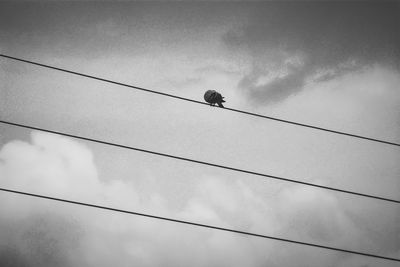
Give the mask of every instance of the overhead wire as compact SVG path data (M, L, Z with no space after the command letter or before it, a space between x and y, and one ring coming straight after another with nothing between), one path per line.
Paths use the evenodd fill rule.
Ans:
M91 138L70 134L58 131L50 130L38 127L31 126L2 120L0 120L0 123L35 130L46 132L83 140L102 144L117 147L136 151L155 155L160 156L171 158L178 160L190 162L229 170L248 174L258 176L294 183L300 184L306 186L314 187L324 189L358 196L368 198L384 201L400 204L400 200L397 200L363 193L331 187L316 184L273 175L266 174L242 169L218 164L202 161L174 155L153 151L135 147L109 142Z
M167 221L201 227L251 236L298 244L347 253L371 257L400 262L400 259L387 257L373 254L326 246L282 238L258 234L210 225L181 220L124 210L103 206L58 198L35 194L3 188L0 188L1 191L29 196L67 203L129 214ZM117 147L129 149L152 154L191 162L245 173L305 185L365 197L396 203L400 203L400 201L392 199L356 192L330 187L295 180L236 168L191 159L162 153L133 147L113 143L65 133L4 121L0 121L0 123L56 134ZM56 70L93 79L114 84L161 95L200 104L208 105L207 103L166 93L130 85L106 79L85 74L30 61L1 54L2 57ZM249 115L295 125L333 133L362 139L396 146L400 146L400 144L388 141L368 137L329 129L287 120L267 116L231 108L224 108L224 109Z
M313 247L345 253L353 254L370 257L382 259L392 261L400 262L400 259L362 252L317 244L305 242L272 236L243 231L211 225L176 219L149 214L126 210L110 207L88 203L71 200L43 195L9 189L0 187L0 191L27 196L49 200L67 203L71 204L78 205L110 211L145 217L160 220L200 227L206 228L238 234L261 238L274 240L289 243L300 245Z
M205 105L209 105L207 103L179 96L145 88L131 85L107 79L86 74L57 67L52 66L28 60L10 56L4 54L0 54L1 57L10 59L38 66L55 70L84 77L100 81L130 88L151 93L173 98L194 103ZM330 129L312 125L278 118L255 113L237 109L226 107L222 109L239 113L275 121L288 124L304 127L312 129L331 133L361 139L380 143L388 145L396 146L400 146L400 143L393 142L369 137Z

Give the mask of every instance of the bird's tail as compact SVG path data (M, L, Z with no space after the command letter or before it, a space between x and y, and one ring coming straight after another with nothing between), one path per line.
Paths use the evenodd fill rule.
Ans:
M221 103L224 102L226 102L222 100L222 102L220 102L217 103L219 107L224 108L223 104Z

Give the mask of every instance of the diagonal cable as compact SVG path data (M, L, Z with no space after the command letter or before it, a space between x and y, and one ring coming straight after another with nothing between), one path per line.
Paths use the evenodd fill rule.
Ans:
M189 221L176 219L165 217L148 214L125 210L104 206L70 200L42 195L19 191L9 189L0 187L0 191L17 194L33 197L66 203L100 209L110 211L145 217L160 220L200 227L216 230L228 232L261 238L268 239L300 245L313 247L345 253L353 254L370 257L382 259L392 261L400 262L400 259L388 257L362 252L339 248L310 243L294 240L271 236L254 233L227 228L220 227L207 224L203 224Z
M134 89L169 97L198 104L209 105L209 104L200 101L162 92L144 88L131 85L110 80L86 74L65 69L43 64L2 54L0 56L6 58L30 64L59 71L80 76L105 82ZM400 143L397 143L389 141L358 135L349 133L330 129L307 124L297 122L259 114L237 109L225 107L224 109L227 110L248 115L262 118L289 124L313 129L327 132L351 137L395 146L400 146Z
M220 168L243 173L274 179L283 181L288 182L295 183L318 188L339 192L374 199L400 204L400 200L391 199L383 197L352 191L331 187L301 181L288 178L271 175L247 170L237 168L203 161L173 155L144 149L109 142L91 138L75 135L70 134L36 127L0 120L0 123L35 130L61 135L69 137L83 140L102 144L146 153L175 159L209 166Z

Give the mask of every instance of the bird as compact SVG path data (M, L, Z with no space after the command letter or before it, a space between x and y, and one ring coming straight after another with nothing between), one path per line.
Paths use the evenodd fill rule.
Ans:
M216 104L218 104L219 107L224 108L223 104L221 103L226 102L221 94L214 90L207 90L204 95L204 100L209 103L210 103L211 106L213 106Z

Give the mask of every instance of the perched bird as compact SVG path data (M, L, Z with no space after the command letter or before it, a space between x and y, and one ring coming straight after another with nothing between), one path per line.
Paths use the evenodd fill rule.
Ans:
M225 102L224 97L219 93L214 90L207 90L204 95L204 100L209 103L210 103L211 106L214 106L215 104L219 104L217 105L222 108L224 107L222 103Z

